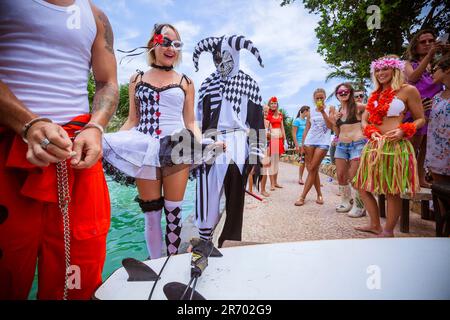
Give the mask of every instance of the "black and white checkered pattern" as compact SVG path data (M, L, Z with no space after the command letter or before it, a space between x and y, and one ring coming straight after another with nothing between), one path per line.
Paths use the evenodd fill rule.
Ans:
M261 67L264 67L259 51L253 44L252 41L248 40L243 36L234 35L228 38L228 42L229 46L238 51L242 49L243 48L249 50L257 59Z
M137 130L144 133L156 138L159 138L159 104L158 93L149 88L145 86L139 86L136 91L136 96L139 102L140 121L138 125Z
M181 220L182 218L182 207L176 207L171 212L168 208L164 207L165 212L166 216L166 234L165 238L167 249L167 254L174 254L178 253L178 249L181 243L181 237L180 237L182 226Z
M236 76L232 78L226 83L224 88L223 97L231 103L235 112L239 115L240 111L241 101L243 95L247 96L249 100L256 104L261 105L262 101L258 84L251 77L240 70Z
M209 37L199 41L194 49L193 58L194 65L197 71L199 70L198 65L199 57L201 53L205 51L210 52L214 54L216 52L220 52L220 45L224 37L224 36L220 37Z
M222 99L222 94L225 83L221 81L221 77L219 73L215 72L208 77L202 84L199 90L199 103L202 102L203 98L208 95L210 96L211 103L210 107L212 111L219 106Z

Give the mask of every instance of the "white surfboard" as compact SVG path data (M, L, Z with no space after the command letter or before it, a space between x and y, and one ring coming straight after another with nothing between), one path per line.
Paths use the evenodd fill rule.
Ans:
M197 282L196 291L208 300L250 300L333 299L450 299L450 238L396 238L387 239L322 240L318 241L267 244L219 249L224 256L220 258L209 258L209 265ZM128 274L123 267L113 273L94 294L96 299L144 300L148 298L154 281L128 282ZM187 253L171 257L162 273L153 293L152 300L168 300L162 289L167 283L176 282L188 284L190 277L190 264L191 254ZM166 258L144 262L158 274Z

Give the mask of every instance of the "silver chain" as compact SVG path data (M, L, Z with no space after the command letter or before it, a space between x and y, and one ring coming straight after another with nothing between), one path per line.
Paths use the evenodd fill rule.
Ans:
M67 300L68 294L68 273L71 265L70 260L70 228L69 211L70 195L69 186L67 165L66 161L61 161L56 164L57 178L57 182L58 202L61 213L62 214L64 231L64 240L65 262L65 282L64 287L63 300Z

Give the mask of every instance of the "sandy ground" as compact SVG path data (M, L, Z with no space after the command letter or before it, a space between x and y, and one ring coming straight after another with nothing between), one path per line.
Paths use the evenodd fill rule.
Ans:
M334 208L339 202L339 198L336 194L338 190L336 181L329 182L327 175L319 174L323 185L322 192L325 203L321 205L316 204L316 193L314 188L309 192L304 206L296 207L294 203L298 197L303 187L297 183L298 173L298 166L286 163L280 163L278 182L285 188L269 191L270 195L261 202L253 197L246 195L244 215L244 221L242 241L248 242L267 243L314 240L333 239L368 238L373 237L373 235L356 231L353 227L368 224L368 217L356 218L347 217L344 213L336 213ZM422 220L419 214L410 211L410 233L401 233L397 227L394 236L401 237L433 237L435 233L435 224L431 221ZM190 237L197 236L197 230L194 225L194 219L192 215L185 220L182 235L184 246ZM221 229L225 215L224 214L215 233L216 242ZM254 189L255 194L262 196ZM383 225L385 219L381 218Z

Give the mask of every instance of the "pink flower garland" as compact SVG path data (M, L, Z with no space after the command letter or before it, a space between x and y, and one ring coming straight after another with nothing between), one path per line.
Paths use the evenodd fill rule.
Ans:
M405 66L405 62L397 58L382 58L377 60L376 60L371 63L371 73L374 73L375 70L379 70L385 68L395 68L401 70L403 73Z

